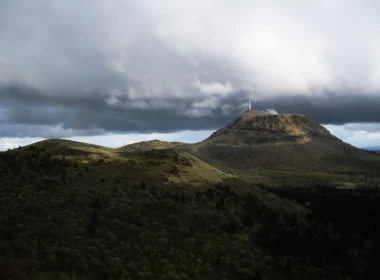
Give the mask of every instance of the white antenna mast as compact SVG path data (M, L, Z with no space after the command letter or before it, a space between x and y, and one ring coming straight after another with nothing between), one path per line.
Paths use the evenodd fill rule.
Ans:
M251 103L249 99L249 102L248 107L250 111L251 109Z

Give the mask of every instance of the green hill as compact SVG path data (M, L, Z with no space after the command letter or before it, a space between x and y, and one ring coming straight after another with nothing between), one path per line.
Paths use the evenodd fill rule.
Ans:
M22 156L25 152L27 155L30 151L37 150L41 152L41 157L46 157L50 156L54 159L61 160L78 167L85 167L93 169L99 174L121 176L125 173L125 170L133 169L135 171L129 176L138 182L147 180L159 183L167 183L169 182L199 184L205 182L211 182L216 183L234 177L215 168L184 151L175 150L161 145L159 149L122 148L116 149L67 140L55 139L49 139L26 146L20 149L13 150L10 152L16 156Z
M86 164L91 163L95 163L99 161L105 162L124 161L123 157L120 157L116 150L111 148L96 145L68 140L58 139L49 139L45 140L31 144L21 149L21 152L27 148L31 147L35 147L40 149L48 153L57 158L64 157L68 160L79 163Z

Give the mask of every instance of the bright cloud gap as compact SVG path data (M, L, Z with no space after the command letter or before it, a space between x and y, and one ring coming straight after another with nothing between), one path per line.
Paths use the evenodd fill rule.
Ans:
M157 139L163 141L168 141L173 142L175 141L187 143L195 143L201 141L210 136L213 131L204 130L206 131L180 131L173 133L160 133L140 134L136 133L130 134L116 134L112 133L94 136L77 136L61 138L64 139L82 142L108 147L117 148L126 145L142 141L147 141ZM19 137L15 137L11 138L0 138L0 151L3 151L31 144L40 141L44 140L47 138L33 137L27 137L23 138Z

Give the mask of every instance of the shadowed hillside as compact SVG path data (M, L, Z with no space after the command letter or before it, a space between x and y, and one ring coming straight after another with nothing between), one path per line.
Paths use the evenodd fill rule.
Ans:
M0 279L156 279L161 276L188 279L220 279L222 274L232 279L238 279L239 275L272 274L281 276L282 272L273 272L268 268L253 267L248 271L236 272L237 265L227 266L220 264L237 258L238 254L231 246L239 247L239 252L254 261L251 253L260 248L247 246L249 232L255 233L257 229L252 228L244 233L240 215L250 224L250 214L241 208L240 201L246 203L248 207L258 207L263 209L277 209L285 215L302 215L308 212L304 207L254 187L246 185L186 153L168 149L143 152L134 150L128 152L64 140L47 140L24 147L0 153L0 238ZM231 248L223 254L223 243ZM262 260L266 254L260 254L257 260ZM215 239L220 233L225 237ZM222 187L221 183L234 187ZM219 248L215 251L210 250L215 246Z
M378 208L379 196L378 188L365 188L354 191L321 186L298 189L283 187L271 190L276 193L236 180L226 180L218 184L205 180L195 182L175 181L164 169L174 164L195 170L191 177L203 177L202 173L210 167L186 153L168 149L144 152L121 152L81 143L54 140L46 141L0 154L0 279L27 279L40 280L67 279L94 280L119 279L202 279L206 280L235 279L301 280L306 279L378 279L379 243L378 227L380 219ZM92 155L90 149L95 149L97 157L105 153L108 160L85 160Z

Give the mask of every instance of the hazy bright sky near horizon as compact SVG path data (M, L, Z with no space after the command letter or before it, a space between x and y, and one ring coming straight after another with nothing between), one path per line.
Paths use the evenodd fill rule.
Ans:
M170 141L197 142L207 137L215 130L223 126L246 108L248 98L257 110L307 114L324 125L335 135L358 147L380 146L380 2L373 0L286 0L201 0L107 0L64 0L1 0L0 5L0 150L6 149L48 138L65 138L115 147L143 140L158 139Z

